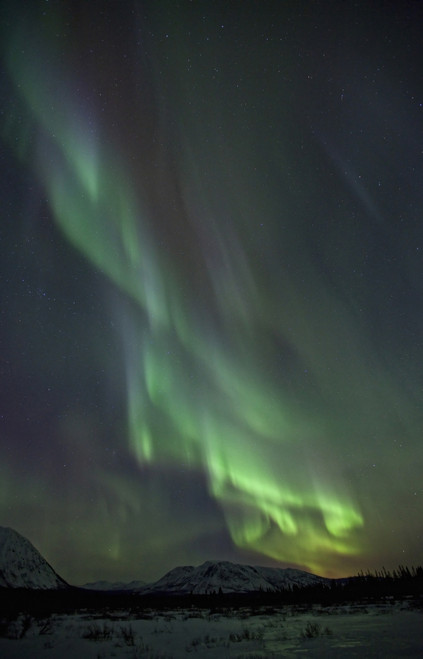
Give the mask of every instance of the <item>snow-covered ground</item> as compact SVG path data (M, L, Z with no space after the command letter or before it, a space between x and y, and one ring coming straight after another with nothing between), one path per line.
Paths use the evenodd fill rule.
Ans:
M23 615L16 621L0 624L0 656L4 659L35 659L42 657L53 659L105 659L111 657L161 659L188 657L255 659L303 656L314 657L377 657L385 659L393 657L408 657L421 658L423 654L423 611L412 607L405 602L366 606L356 605L325 607L315 606L306 610L291 605L275 611L265 607L252 614L250 609L227 610L219 613L196 608L163 612L149 610L137 615L129 615L122 610L96 615L81 613L67 616L55 615L47 619L36 619ZM7 635L16 638L3 638ZM24 632L23 638L18 638Z

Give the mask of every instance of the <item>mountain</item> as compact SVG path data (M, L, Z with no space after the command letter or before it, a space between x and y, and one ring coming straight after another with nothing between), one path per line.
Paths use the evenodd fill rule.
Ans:
M40 589L46 590L67 588L68 584L59 576L41 555L31 542L12 529L5 527L0 527L0 587L13 588Z
M301 570L251 566L222 561L208 561L197 567L190 566L178 567L173 569L156 582L140 590L144 594L205 594L213 592L231 593L266 592L276 592L289 589L293 586L303 587L331 582L330 580Z
M104 591L138 591L144 588L147 584L143 581L139 581L135 580L128 583L124 582L114 582L102 581L92 582L84 584L81 588L89 590Z

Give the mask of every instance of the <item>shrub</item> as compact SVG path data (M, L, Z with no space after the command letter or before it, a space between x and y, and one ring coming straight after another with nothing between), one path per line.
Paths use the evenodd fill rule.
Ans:
M233 632L229 634L229 641L234 642L240 642L244 640L262 640L264 636L264 628L260 627L255 629L244 628L241 633L237 633Z
M301 638L314 638L325 635L332 635L332 631L327 627L323 629L321 625L317 623L309 621L304 629L301 633Z
M88 626L83 635L83 638L96 641L109 640L113 634L113 630L111 626L106 623L101 624L93 624Z
M0 626L0 635L7 638L16 640L24 638L24 637L31 627L34 621L32 617L28 614L17 615L19 616L14 620L3 620Z
M128 626L121 626L120 629L120 634L124 642L127 646L135 646L135 636L134 631L131 625L126 625Z

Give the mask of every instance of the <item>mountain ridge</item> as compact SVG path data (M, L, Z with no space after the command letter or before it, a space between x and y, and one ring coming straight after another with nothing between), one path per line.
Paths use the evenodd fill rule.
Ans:
M242 594L258 592L280 592L290 590L294 587L304 587L329 584L332 580L294 568L285 568L254 566L226 561L210 560L196 566L189 565L174 567L154 583L146 583L141 581L117 582L98 581L85 584L79 588L87 590L107 592L124 592L145 595L183 595L220 593L224 594L237 593ZM0 588L23 588L37 590L54 590L72 587L60 577L29 540L12 529L0 526Z
M148 585L147 582L140 580L133 580L130 582L110 582L106 580L99 580L101 581L89 582L84 584L78 587L86 590L105 591L111 592L112 591L117 591L122 592L124 591L133 592L141 589Z
M229 593L270 592L277 592L290 589L294 586L302 587L320 584L328 584L331 580L304 571L291 568L279 568L255 566L234 563L227 561L207 561L197 567L191 566L182 566L173 568L157 581L144 587L138 591L144 594L206 594L214 592Z
M66 581L60 577L29 540L13 529L0 526L0 587L7 588L21 588L47 590L65 589L69 587Z

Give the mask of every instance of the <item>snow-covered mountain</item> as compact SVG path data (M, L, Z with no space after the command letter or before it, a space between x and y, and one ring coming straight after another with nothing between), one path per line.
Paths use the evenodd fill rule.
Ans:
M327 583L331 580L299 570L290 568L285 569L244 565L223 561L208 561L199 566L186 566L174 568L153 584L146 584L140 581L133 581L129 583L104 581L85 584L84 588L91 590L136 592L142 594L188 594L229 593L276 592L289 589L293 586L302 587ZM0 527L0 587L38 589L62 589L69 586L53 569L29 541L11 528Z
M0 527L0 587L38 589L61 589L69 586L53 569L41 555L31 542L12 529L5 527Z
M88 590L105 591L138 591L142 589L147 585L146 582L142 581L135 580L128 583L124 582L117 582L101 581L86 583L80 587Z
M142 593L195 594L204 594L214 592L230 593L267 592L276 592L288 589L295 585L301 587L326 583L331 580L299 570L290 568L284 569L280 568L262 567L243 565L224 561L208 561L197 567L191 566L178 567L173 569L156 582L142 589Z

